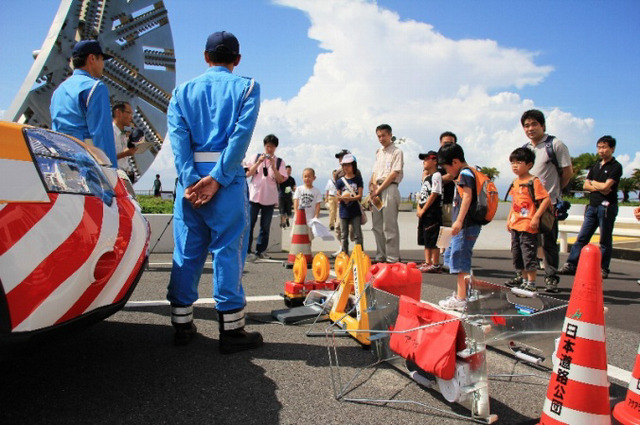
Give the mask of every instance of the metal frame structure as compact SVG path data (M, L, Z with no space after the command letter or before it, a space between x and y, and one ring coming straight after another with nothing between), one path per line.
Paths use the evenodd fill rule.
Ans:
M369 328L357 327L346 328L339 320L325 328L332 384L335 398L343 401L384 405L399 404L415 405L451 416L460 417L480 423L494 423L498 416L490 413L489 376L486 359L486 347L492 346L515 356L517 360L527 362L536 366L551 367L555 340L560 334L567 307L565 302L547 296L518 296L508 288L467 276L468 301L465 313L451 320L459 320L464 328L466 348L456 354L456 373L453 379L446 381L424 372L391 350L389 341L392 334L414 332L430 326L440 326L444 321L406 330L394 330L398 313L398 297L375 288L368 282L356 292L349 303L355 311L363 299L367 304L366 313ZM471 413L467 416L416 400L403 400L396 397L360 397L352 395L368 381L362 377L365 371L374 371L387 364L411 378L422 387L436 390L442 394L447 401L461 405ZM358 334L366 335L373 355L370 363L359 367L347 378L339 359L338 336L351 335L359 341ZM344 311L345 316L355 316L353 311Z
M134 112L133 120L135 127L143 130L147 141L153 142L154 146L130 159L137 179L147 170L160 149L167 131L166 113L171 94L176 82L173 40L167 12L161 0L62 0L53 22L40 50L34 52L34 62L21 87L5 115L5 120L47 128L51 126L49 107L53 92L72 72L70 60L73 46L81 39L98 39L106 53L112 55L113 59L105 62L103 81L108 85L111 101L125 101L130 103Z

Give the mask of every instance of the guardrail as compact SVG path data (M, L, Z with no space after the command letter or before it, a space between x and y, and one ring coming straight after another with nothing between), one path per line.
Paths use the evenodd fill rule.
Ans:
M578 234L585 218L581 215L570 215L567 219L559 222L558 225L558 237L560 244L560 252L564 253L568 252L568 244L567 240L569 234ZM613 232L613 236L635 237L640 238L640 223L635 218L623 217L618 216L615 221ZM599 234L599 229L596 229L595 234Z

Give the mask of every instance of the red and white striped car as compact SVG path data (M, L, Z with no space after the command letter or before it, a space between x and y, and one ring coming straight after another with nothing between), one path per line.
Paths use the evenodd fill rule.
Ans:
M104 319L122 308L137 284L148 258L150 230L137 202L131 197L116 170L101 165L108 161L101 151L65 135L48 130L12 123L0 122L0 353L13 342L50 334L54 331L72 328Z

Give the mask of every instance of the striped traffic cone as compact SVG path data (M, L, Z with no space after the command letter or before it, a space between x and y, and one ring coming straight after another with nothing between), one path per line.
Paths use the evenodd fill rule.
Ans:
M559 344L555 354L554 365L546 396L539 425L564 424L589 424L594 425L611 424L605 336L603 292L601 270L601 255L599 247L589 243L582 249Z
M614 418L624 425L640 425L640 346L639 346L626 397L624 402L620 402L614 407L613 414Z
M290 251L287 263L284 265L288 268L291 268L295 262L296 255L301 252L305 257L309 265L312 262L311 243L308 232L308 228L306 218L306 214L304 209L297 209L295 215L295 220L291 242Z

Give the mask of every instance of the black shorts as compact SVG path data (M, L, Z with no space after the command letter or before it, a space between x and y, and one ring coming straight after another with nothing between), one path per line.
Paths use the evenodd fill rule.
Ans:
M517 270L531 271L536 270L538 266L537 253L538 242L537 237L539 235L526 232L511 230L511 247L513 267Z
M279 198L279 209L280 215L285 215L283 216L291 217L292 215L293 201L292 194L287 194L285 195L280 195Z
M439 235L440 225L439 221L427 220L426 219L425 223L419 223L418 227L417 238L418 245L423 246L427 249L437 249L437 240Z

